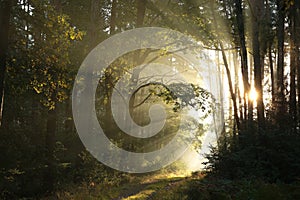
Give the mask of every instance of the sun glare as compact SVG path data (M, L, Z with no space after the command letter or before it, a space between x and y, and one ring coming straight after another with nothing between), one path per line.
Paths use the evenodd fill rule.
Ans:
M249 93L249 99L252 101L256 101L258 97L257 90L256 92L255 88L251 88L250 92Z

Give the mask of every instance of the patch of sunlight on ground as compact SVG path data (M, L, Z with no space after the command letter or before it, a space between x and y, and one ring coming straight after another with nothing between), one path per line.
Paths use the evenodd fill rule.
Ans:
M141 181L141 184L145 184L157 182L163 180L167 180L174 179L174 180L183 178L191 176L191 172L186 170L179 170L176 172L170 172L162 173L164 172L155 175L151 175L147 177L144 177L144 180Z
M202 163L206 160L202 156L193 149L188 149L181 158L170 166L168 166L160 171L160 172L156 174L152 174L148 176L143 177L143 179L140 183L145 184L157 182L163 180L173 180L185 178L191 176L193 172L202 171L203 167Z
M134 195L127 198L123 198L122 200L141 200L145 199L155 192L155 190L146 190L139 192L140 193Z

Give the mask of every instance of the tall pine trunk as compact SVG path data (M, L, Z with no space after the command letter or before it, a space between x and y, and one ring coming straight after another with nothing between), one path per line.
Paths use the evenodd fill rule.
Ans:
M241 66L244 88L244 116L246 120L247 115L250 120L252 120L252 116L253 104L251 103L248 104L247 98L247 94L249 94L250 88L248 71L248 62L246 45L244 25L244 18L242 6L242 1L240 0L236 0L236 9L237 21L239 37L240 48Z
M146 9L146 1L142 0L137 0L136 5L137 10L136 15L136 27L138 28L143 26L144 22L145 15ZM133 71L133 73L131 79L131 87L134 88L138 85L138 82L141 71L141 69L134 68ZM136 51L134 56L134 60L133 62L135 66L134 67L138 66L139 65L144 61L142 53L142 51ZM130 100L129 102L129 106L131 114L133 115L135 102L137 99L136 100L136 95L133 95ZM140 120L137 122L141 122L141 117L139 116L136 118Z
M297 62L296 47L296 41L295 43L296 38L295 19L295 12L296 10L294 4L290 9L290 16L289 14L290 20L290 91L289 112L293 122L296 122L297 120L297 114L296 95L296 66ZM293 124L294 127L297 124Z
M228 81L231 98L233 105L234 117L237 129L240 130L240 119L238 114L238 110L236 94L235 95L234 90L231 73L226 55L225 50L223 43L219 38L218 33L220 31L218 26L215 14L215 8L214 1L211 1L211 13L213 17L214 23L213 23L216 33L216 39L218 42L219 47L220 45L223 61L224 63Z
M274 102L275 98L275 85L274 70L274 66L272 52L272 45L270 45L268 49L269 66L270 70L271 80L271 88L272 102Z
M3 116L4 98L4 86L5 82L6 66L6 59L8 47L9 32L10 20L11 10L13 2L12 0L4 0L0 2L0 127L1 125Z
M100 22L99 17L100 19L100 0L91 0L90 9L90 25L88 30L89 34L89 50L92 50L98 43L97 38L98 40L100 32L99 30Z
M111 9L110 25L110 33L111 35L114 34L114 33L116 29L116 25L117 9L117 0L112 0Z
M284 105L284 57L284 24L285 10L284 1L280 0L277 0L278 13L277 30L277 36L278 44L277 49L278 53L277 64L277 100L279 104L279 115L285 112Z
M298 104L297 102L298 110L298 123L300 124L300 86L300 50L299 52L300 44L300 1L295 1L295 13L294 11L295 18L294 16L295 23L294 21L295 27L295 57L296 57L295 61L295 65L297 76L297 94Z
M56 177L56 162L54 153L55 149L56 138L57 118L57 106L58 102L57 98L58 84L56 84L56 88L51 89L51 101L53 101L55 107L49 108L48 107L47 116L46 132L45 139L45 146L46 150L45 157L46 170L44 178L44 185L46 190L50 192L54 190L55 181ZM57 0L52 0L51 4L57 13L60 14L62 13L62 8L61 1ZM56 74L52 74L52 77L56 77L53 79L58 81L58 79L59 75L55 73Z
M56 110L55 108L53 109L49 109L47 113L47 119L46 132L45 141L46 151L45 158L46 170L44 178L44 186L46 190L50 192L53 191L54 187L55 179L55 160L54 153L56 129L56 120L57 116L56 114Z
M220 46L221 48L222 56L225 67L226 72L229 86L229 89L233 105L234 117L237 129L240 130L240 123L238 113L237 100L235 92L234 94L233 82L232 84L231 74L228 63L225 51L223 45L221 41L219 41Z
M137 19L136 21L137 27L142 27L144 22L146 7L146 2L148 1L142 0L137 0Z
M257 102L257 118L259 127L263 127L264 125L264 109L263 98L262 77L262 65L260 49L259 34L260 33L259 28L260 30L259 22L261 14L261 6L260 0L252 0L251 6L252 8L252 14L251 18L252 26L252 47L253 51L254 69L254 80L255 88L257 92L258 96L256 100Z

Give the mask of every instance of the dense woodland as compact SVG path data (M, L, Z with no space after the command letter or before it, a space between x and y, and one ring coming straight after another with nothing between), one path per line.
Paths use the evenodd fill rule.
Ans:
M52 199L117 199L118 195L108 196L117 187L128 184L134 184L134 180L142 180L157 173L166 174L180 169L176 166L145 175L136 175L119 172L103 165L90 155L79 139L72 117L72 109L71 94L77 71L87 54L98 44L113 35L128 30L141 27L165 27L187 34L203 44L204 48L214 52L223 83L225 125L217 147L212 147L205 170L194 174L189 178L172 182L162 182L151 189L155 191L150 197L138 197L134 199L300 199L300 18L300 0L135 0L0 0L0 176L0 199L38 199L48 197ZM104 127L112 123L109 104L112 88L121 71L114 71L112 65L97 88L106 92L98 98L101 110L98 117ZM130 63L117 60L113 64L125 67L135 64L148 55L147 52L133 52L135 60ZM105 128L112 139L117 141L118 137L112 134L118 131L110 126ZM176 129L177 120L173 121L166 125L168 130ZM162 89L165 96L161 94L156 96L168 99L168 92ZM257 98L250 98L254 88L257 94ZM124 142L123 147L132 148Z

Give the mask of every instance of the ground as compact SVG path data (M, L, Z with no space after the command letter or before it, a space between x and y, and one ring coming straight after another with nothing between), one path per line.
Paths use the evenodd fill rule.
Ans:
M300 183L287 184L279 183L274 184L268 183L258 180L235 180L235 181L206 176L202 173L185 174L165 173L158 173L149 175L133 176L128 180L117 185L111 184L84 184L80 186L75 186L66 191L67 190L58 192L49 197L45 197L44 200L60 199L69 200L243 200L247 199L256 200L293 200L300 199Z

